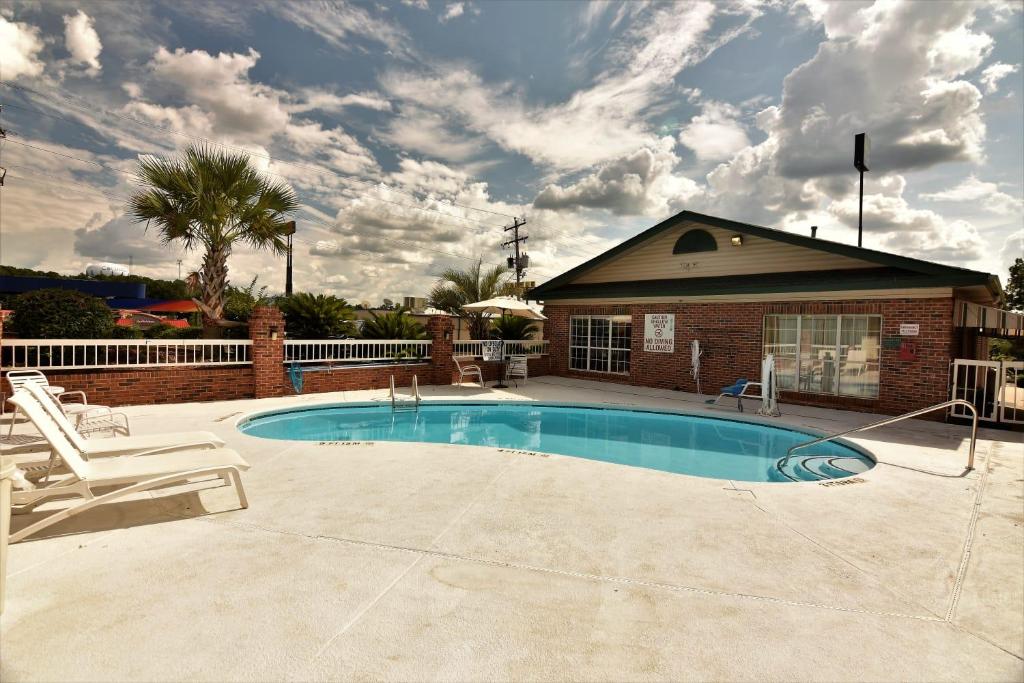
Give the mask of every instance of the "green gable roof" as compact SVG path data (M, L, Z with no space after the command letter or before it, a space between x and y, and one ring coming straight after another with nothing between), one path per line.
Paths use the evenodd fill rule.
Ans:
M693 295L712 292L704 287L715 286L719 294L733 293L805 291L894 288L908 288L985 285L996 295L1002 293L998 278L987 273L940 264L760 226L733 221L690 211L683 211L601 254L531 290L527 295L530 299L587 298L601 297ZM571 284L574 279L642 243L686 221L857 259L878 265L879 269L857 269L851 272L829 271L826 278L820 273L801 274L789 273L708 278L685 278L630 282ZM814 282L814 290L808 289L805 282ZM616 290L629 293L613 294Z

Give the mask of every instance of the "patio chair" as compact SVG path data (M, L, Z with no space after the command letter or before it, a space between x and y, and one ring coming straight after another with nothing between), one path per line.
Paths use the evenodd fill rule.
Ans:
M760 392L761 382L752 382L744 378L740 378L732 385L721 389L720 394L714 399L705 402L711 405L717 405L722 398L737 398L737 410L743 413L743 399L755 399L763 402L763 398ZM759 393L750 393L747 389L752 389L756 387Z
M471 358L464 358L461 362L458 356L453 356L453 360L459 373L458 384L461 386L466 377L477 376L479 384L484 387L484 382L482 376L482 371L479 365L473 364L464 365L463 363L472 360Z
M64 387L50 384L45 375L40 370L9 370L5 377L13 395L21 388L29 384L38 385L54 397L62 412L69 416L74 416L77 422L81 422L84 418L110 412L109 407L95 404L89 405L84 391L66 391ZM12 434L18 412L17 403L12 415L8 435ZM65 397L79 397L79 402L64 402ZM130 429L126 424L125 428L130 434Z
M171 452L161 449L140 452L130 457L102 458L87 461L43 408L22 391L8 399L26 415L46 438L54 452L71 472L62 478L51 480L47 475L43 484L29 489L20 489L12 492L12 512L19 514L27 513L44 503L57 498L77 497L85 500L53 513L11 535L10 542L15 543L45 528L95 507L137 493L202 478L217 477L226 485L233 484L238 495L240 508L248 508L248 503L241 480L240 471L249 468L248 463L235 451L225 448L181 450ZM113 488L98 496L96 490Z
M130 455L140 452L158 448L162 449L215 448L224 446L224 440L209 431L175 432L105 438L84 438L66 416L60 410L54 398L47 393L41 386L29 384L22 388L28 394L21 399L35 401L52 420L77 450L87 459L91 456Z
M518 378L521 378L525 384L528 378L528 360L526 355L521 354L519 355L512 355L508 356L505 374L506 381L515 380L518 387Z

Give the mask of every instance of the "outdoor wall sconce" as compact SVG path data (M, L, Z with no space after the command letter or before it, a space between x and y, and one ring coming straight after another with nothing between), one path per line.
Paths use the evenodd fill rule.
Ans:
M269 327L269 335L270 339L274 340L278 339L278 327L274 326Z
M731 237L731 244L734 246L742 246L743 242L743 238L742 235L735 235Z
M452 333L450 329L446 329L444 332L444 340L446 341L450 341L452 337Z

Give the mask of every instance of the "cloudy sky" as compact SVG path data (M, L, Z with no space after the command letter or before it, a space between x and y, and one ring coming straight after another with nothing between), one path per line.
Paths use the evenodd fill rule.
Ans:
M1020 2L705 2L673 4L408 0L390 3L296 2L15 2L0 7L0 100L7 137L0 153L8 174L2 193L0 260L6 264L76 273L94 261L132 262L135 273L166 277L198 267L199 255L164 246L122 213L139 154L169 155L199 138L250 151L259 167L290 182L302 200L296 256L296 288L332 292L356 301L424 294L444 267L504 262L502 227L514 216L527 217L532 280L543 281L684 208L805 233L816 223L821 237L855 243L857 212L852 135L866 130L872 138L872 165L865 184L865 246L1005 275L1007 264L1024 251L1024 138L1022 132L1024 21ZM229 262L235 282L258 276L272 289L283 289L283 259L238 249Z

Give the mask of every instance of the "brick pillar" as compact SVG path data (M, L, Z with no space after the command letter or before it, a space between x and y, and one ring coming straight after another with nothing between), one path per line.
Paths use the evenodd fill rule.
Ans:
M432 341L432 384L447 385L451 384L454 368L452 359L454 347L453 338L454 324L450 316L432 316L427 323L427 328L430 333Z
M252 341L252 365L254 376L255 398L280 396L284 394L283 388L284 370L283 362L284 356L284 332L285 328L283 315L278 308L270 306L259 306L254 309L249 321L249 330Z

